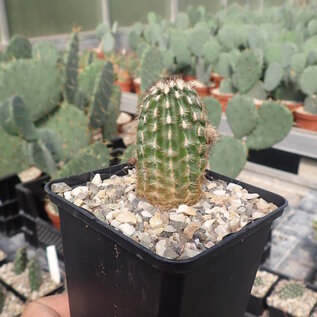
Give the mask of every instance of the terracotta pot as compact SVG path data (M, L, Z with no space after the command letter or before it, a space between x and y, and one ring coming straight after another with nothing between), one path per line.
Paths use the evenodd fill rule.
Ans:
M60 230L60 219L59 214L57 214L55 210L53 208L52 204L50 202L46 202L44 205L44 208L46 212L48 217L52 223L53 227L54 227L59 230Z
M304 111L303 107L302 107L294 111L294 113L296 126L300 128L317 132L317 115L309 113Z
M219 88L220 85L222 80L223 80L223 76L222 78L219 74L215 73L211 73L211 79L214 84L215 84L215 88Z
M133 81L134 91L138 94L142 93L141 92L141 80L138 76L138 78L135 78Z
M196 79L196 77L191 75L188 75L184 76L184 81L188 81L186 82L191 81L195 81Z
M133 82L131 78L130 80L128 80L124 82L119 81L115 81L115 85L118 85L120 87L121 91L127 92L131 92L132 90Z
M293 113L298 109L302 107L303 107L303 103L294 101L282 100L281 101L284 106L285 106Z
M222 112L225 112L226 110L227 105L229 101L234 95L235 94L222 94L219 90L219 88L216 88L211 90L211 96L218 100L222 107Z

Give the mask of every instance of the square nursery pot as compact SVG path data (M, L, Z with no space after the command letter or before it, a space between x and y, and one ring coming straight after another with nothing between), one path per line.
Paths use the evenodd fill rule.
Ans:
M169 260L161 257L96 218L93 214L73 204L51 191L52 183L64 182L72 187L84 184L92 179L95 173L99 173L104 180L114 174L121 176L126 175L129 167L124 164L108 168L48 183L45 188L51 199L59 208L63 241L64 257L71 315L78 317L98 317L102 316L131 317L243 317L246 309L251 289L271 227L272 221L281 215L287 204L286 200L280 196L208 171L205 176L210 179L221 179L228 182L238 183L243 186L250 192L256 192L264 199L278 206L276 210L249 224L239 231L227 236L219 243L191 259L181 260Z
M6 236L10 237L20 232L21 232L22 220L19 214L14 216L5 218L5 219L0 218L0 233L4 234Z

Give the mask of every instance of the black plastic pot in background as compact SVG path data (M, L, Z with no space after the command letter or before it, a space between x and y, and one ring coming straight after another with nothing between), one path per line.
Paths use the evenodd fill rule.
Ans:
M95 173L100 173L103 179L108 178L115 174L122 176L127 173L127 165L120 165L52 182L46 185L46 189L53 203L58 206L61 219L61 227L63 239L64 256L71 314L77 317L99 317L104 315L122 317L208 317L212 316L223 317L240 317L244 316L253 283L271 227L272 221L281 215L287 204L286 200L280 196L240 182L250 193L256 192L264 199L278 206L276 210L262 218L250 223L238 232L227 236L219 243L193 258L179 261L164 259L113 228L97 219L94 215L82 208L76 206L51 191L51 184L62 181L73 187L84 184L92 179ZM235 180L207 171L208 179L221 179L228 182L239 183Z
M16 216L9 217L3 220L4 219L0 219L0 233L9 237L10 237L20 232L21 232L22 220L20 216L21 215L14 215Z
M19 178L16 174L12 174L7 176L0 178L0 206L6 202L11 201L16 199L16 196L15 185L21 182Z
M55 245L57 250L58 257L63 260L62 241L61 233L52 226L44 208L46 194L44 188L45 184L49 181L50 177L48 175L44 175L39 178L25 183L18 184L16 188L20 210L20 214L22 221L22 232L24 233L25 239L29 244L37 248L38 247L45 248L50 245Z
M116 165L120 163L120 158L124 151L126 147L121 137L116 137L118 138L113 138L108 145L107 145L110 150L111 157L110 162L110 166L112 166Z

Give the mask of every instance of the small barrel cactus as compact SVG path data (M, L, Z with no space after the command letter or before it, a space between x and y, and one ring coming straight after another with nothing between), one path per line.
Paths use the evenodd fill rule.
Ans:
M40 265L37 258L35 257L31 259L28 265L28 275L31 291L38 291L42 283L42 273Z
M137 172L137 193L151 203L163 209L173 208L181 204L194 204L200 199L202 192L202 184L204 180L204 173L207 163L210 146L214 143L217 133L208 121L204 105L191 85L178 78L168 78L157 81L147 91L139 108L139 115L136 150L137 158L136 168Z
M304 292L305 286L301 283L293 282L289 282L291 283L287 283L279 292L279 297L284 300L289 299L300 297L302 297Z
M16 253L14 263L14 267L13 269L15 274L20 274L24 272L26 268L28 259L27 258L27 251L25 247L21 247Z

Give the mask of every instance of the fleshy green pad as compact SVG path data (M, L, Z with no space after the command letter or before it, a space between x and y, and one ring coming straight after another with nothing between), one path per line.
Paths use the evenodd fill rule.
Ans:
M206 112L209 120L212 125L217 128L219 125L221 120L222 108L218 100L212 97L205 97L203 100L206 106Z

